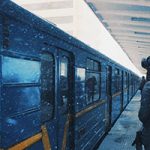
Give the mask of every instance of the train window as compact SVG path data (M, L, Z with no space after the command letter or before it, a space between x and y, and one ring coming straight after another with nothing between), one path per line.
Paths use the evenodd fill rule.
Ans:
M40 69L41 63L37 61L30 60L18 58L10 57L6 56L2 56L2 72L3 84L2 95L4 100L2 106L3 104L4 108L9 108L9 111L5 114L9 115L12 114L27 112L31 110L36 109L40 107L40 79L41 73Z
M69 59L65 56L61 58L61 64L60 79L61 94L61 104L64 112L68 111L67 110L67 106L69 95L68 96L69 90L69 84L68 80L69 78L68 73L69 69L68 71Z
M54 59L52 55L50 54L42 54L41 57L41 99L42 103L41 107L42 113L42 121L46 121L52 118L53 117L54 105L54 98L55 100L54 95Z
M107 66L106 69L106 87L107 95L111 95L111 91L112 79L112 67L111 66Z
M93 68L94 67L93 69L96 71L99 71L99 68L100 66L98 62L94 61L93 64L94 62L93 66L94 64Z
M128 86L128 79L127 72L125 72L124 81L124 88L127 88Z
M76 72L77 80L78 81L84 82L85 80L85 69L83 68L77 68L77 72L76 70L77 74Z
M100 94L100 85L99 87L100 83L99 85L100 81L100 74L96 73L91 73L87 72L86 77L86 82L87 96L88 103L92 102L93 101L99 100Z
M128 78L127 80L128 84L128 88L130 85L130 76L128 72Z
M89 59L87 59L87 68L88 70L92 70L99 71L100 70L99 66L100 68L99 62Z
M3 81L4 83L8 84L17 83L15 84L24 83L36 83L40 82L40 62L36 61L27 60L18 58L6 57L2 57L2 73Z
M120 73L119 69L116 68L115 71L115 83L114 81L115 92L119 92L120 90L120 82L121 84L120 80L121 78L120 77Z
M10 87L6 86L8 87L3 87L2 92L2 96L4 100L2 102L3 110L5 114L5 115L9 116L14 115L19 113L23 113L28 111L31 110L35 109L40 108L40 88L38 87L26 87L18 86Z
M96 61L88 59L87 62L86 80L86 96L87 102L88 104L92 102L100 99L100 82L101 84L100 75L100 63ZM91 67L90 68L88 63L90 63Z
M93 70L93 60L89 59L87 59L87 69Z

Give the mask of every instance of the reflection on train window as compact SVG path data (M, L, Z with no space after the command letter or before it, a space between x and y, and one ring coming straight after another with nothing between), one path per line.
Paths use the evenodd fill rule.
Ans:
M54 103L54 59L52 55L50 54L42 54L41 57L41 96L42 104L41 108L42 112L42 121L46 121L52 118L53 117Z
M93 63L94 65L93 60L89 59L87 59L87 60L87 69L93 70Z
M4 87L2 89L2 96L4 100L2 104L4 108L9 108L9 112L8 109L5 109L7 111L6 115L14 114L13 115L21 113L30 111L31 110L36 109L40 107L40 77L41 73L40 69L41 63L37 61L26 59L12 57L6 56L2 56L2 79Z
M60 77L60 83L61 87L60 85L61 91L61 104L64 112L68 111L67 110L68 96L69 90L68 92L69 88L68 90L69 85L68 78L68 68L69 62L68 58L64 56L64 57L61 58L61 64L60 68L61 66Z
M112 84L112 67L108 65L106 68L106 89L107 95L109 95L110 97L112 90L111 88Z
M113 92L119 92L120 91L120 87L121 79L120 81L121 77L120 79L120 73L119 69L115 68L115 76L114 89L115 91Z
M86 98L85 91L85 81L86 69L84 68L76 68L76 94L78 101L77 103L81 101L85 101L85 96Z
M93 70L98 71L99 71L99 67L100 67L98 62L94 61L93 63L94 67L93 65Z
M87 62L86 80L86 99L88 104L92 102L100 99L100 86L101 82L100 77L100 63L96 61L88 59Z
M128 77L127 72L125 72L124 81L124 88L127 88L128 86Z
M2 57L2 72L3 82L9 84L16 83L14 84L25 83L38 83L40 80L40 62L36 61L27 60L18 58L6 57Z
M128 72L128 76L127 83L129 89L130 83L130 76Z
M85 81L85 69L83 68L77 68L77 72L76 70L77 74L77 81L81 81L81 82Z
M21 113L27 112L27 111L35 109L40 107L40 88L38 87L31 87L15 86L11 87L7 86L2 89L2 95L3 99L4 99L2 103L3 109L4 112L6 116L9 116Z

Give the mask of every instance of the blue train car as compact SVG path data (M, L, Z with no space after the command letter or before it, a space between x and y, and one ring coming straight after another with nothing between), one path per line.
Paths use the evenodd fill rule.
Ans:
M137 90L139 81L139 77L132 72L103 55L76 39L60 30L60 29L25 10L9 0L0 1L0 76L1 80L0 87L0 149L21 150L25 149L32 150L88 150L92 150L105 133L109 130ZM138 81L133 83L133 80Z

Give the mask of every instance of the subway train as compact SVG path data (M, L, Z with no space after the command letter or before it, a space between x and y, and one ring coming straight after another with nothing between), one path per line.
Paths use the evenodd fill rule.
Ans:
M62 31L54 25L32 14L9 0L2 0L0 3L0 74L1 81L0 86L0 149L17 150L21 150L25 149L30 150L93 150L97 144L101 139L110 129L119 116L136 92L138 88L140 80L138 76L131 71L124 67L78 40Z

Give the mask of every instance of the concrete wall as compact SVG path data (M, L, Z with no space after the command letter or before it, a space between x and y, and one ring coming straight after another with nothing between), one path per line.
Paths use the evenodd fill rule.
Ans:
M74 15L73 0L13 0L11 1L15 2L26 9L39 16L45 19L46 20L51 22L57 25L57 27L58 27L70 34L73 34L73 19Z
M140 75L141 75L139 71L137 69L129 59L122 49L114 39L105 28L103 25L96 16L86 3L82 0L74 0L74 8L75 12L74 23L74 36L76 37L90 46L96 49L102 53L106 55L114 60L132 70Z
M139 74L141 74L140 73L132 63L129 59L128 57L117 43L105 28L84 0L12 0L17 3L26 9L27 9L33 13L55 24L60 28L66 32L72 35L80 40L84 42L88 45L92 47L111 58L121 64L131 69L135 72Z

